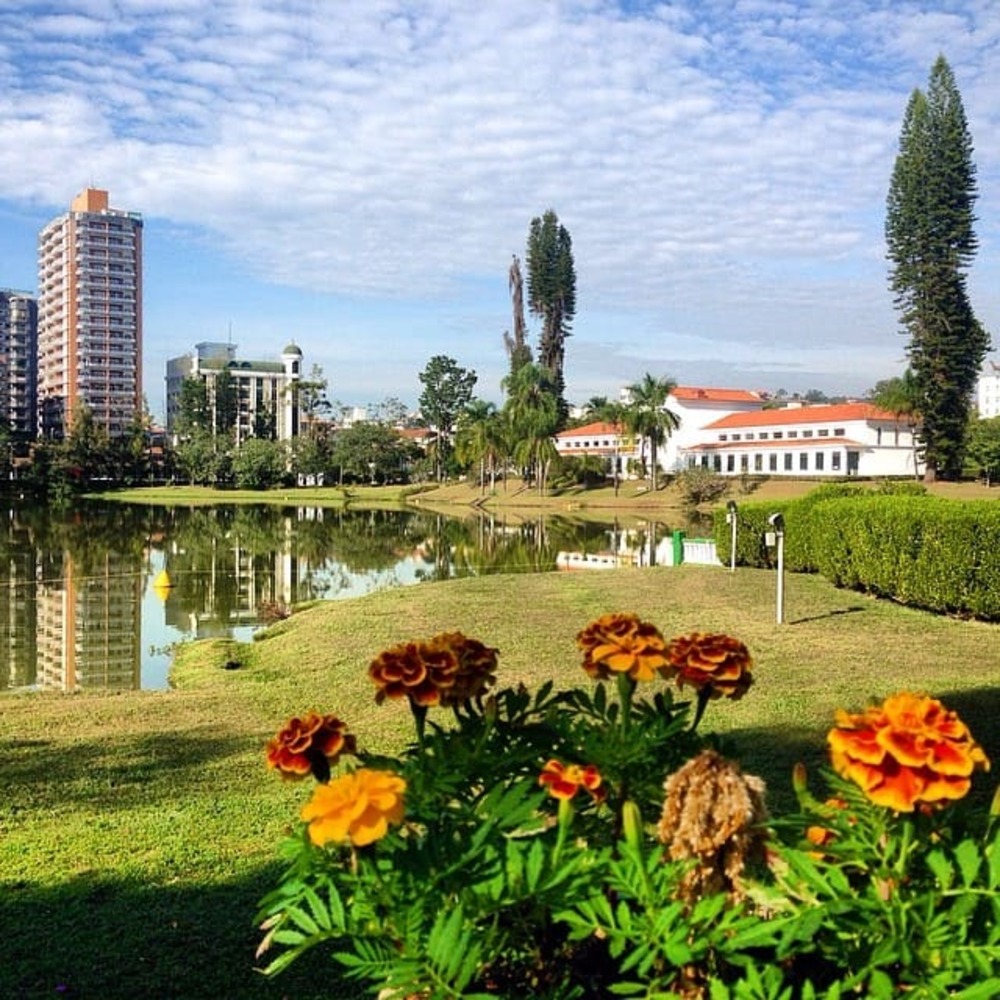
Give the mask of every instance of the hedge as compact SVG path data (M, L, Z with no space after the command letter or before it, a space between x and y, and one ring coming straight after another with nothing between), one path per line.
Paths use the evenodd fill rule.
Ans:
M785 518L785 568L794 572L818 572L838 586L860 590L934 612L967 615L986 620L1000 620L1000 506L989 501L965 502L933 498L910 489L875 493L854 484L827 485L800 499L783 503L748 503L738 506L737 564L773 568L777 551L764 545L770 515L779 511ZM714 513L714 530L720 561L729 563L731 530L721 509Z

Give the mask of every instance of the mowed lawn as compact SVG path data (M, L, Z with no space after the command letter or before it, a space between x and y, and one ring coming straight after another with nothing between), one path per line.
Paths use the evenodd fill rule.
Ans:
M747 642L755 661L755 684L742 701L712 703L701 728L723 732L748 768L767 777L774 808L790 804L789 768L802 759L818 786L826 735L837 707L858 709L903 687L930 692L958 710L995 762L1000 754L1000 626L933 616L834 588L816 576L786 577L786 623L775 623L775 574L766 571L668 567L567 574L485 577L406 588L304 608L248 646L219 641L185 647L176 664L176 691L29 695L0 697L0 998L117 998L332 998L353 996L326 955L316 953L272 982L254 972L254 906L278 873L275 846L308 795L309 785L284 782L265 770L262 747L287 716L312 708L335 713L348 722L365 750L398 748L411 729L404 705L375 706L365 667L379 649L396 642L457 628L501 649L500 684L587 685L573 637L589 620L607 611L630 610L657 624L667 637L694 630L727 632ZM991 796L994 778L979 777L975 795Z

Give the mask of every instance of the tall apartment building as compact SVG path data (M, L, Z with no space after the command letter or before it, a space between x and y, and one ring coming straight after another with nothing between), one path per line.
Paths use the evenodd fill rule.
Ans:
M38 361L38 430L43 437L62 437L71 426L75 411L84 404L92 413L96 424L113 436L121 436L141 407L142 317L142 215L110 208L107 191L87 188L72 201L69 212L48 223L39 236Z
M0 288L0 419L18 438L31 441L36 435L37 325L37 301L30 293Z
M296 344L290 343L282 350L281 361L241 360L236 357L236 346L228 343L204 342L195 345L194 353L167 360L167 431L174 435L180 410L181 390L185 379L199 379L205 386L212 432L217 431L223 418L221 414L223 387L227 380L232 398L232 414L234 438L237 445L251 437L271 437L280 441L291 440L299 434L300 408L296 384L301 380L302 352Z

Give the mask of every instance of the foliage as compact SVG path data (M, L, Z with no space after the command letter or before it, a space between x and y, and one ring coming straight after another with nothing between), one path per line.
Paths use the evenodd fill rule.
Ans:
M968 470L975 476L984 479L987 485L991 485L1000 475L1000 417L985 419L975 419L970 422L966 445L966 457Z
M927 478L957 478L961 472L963 445L972 392L989 344L989 336L976 318L968 298L965 275L976 249L974 205L977 196L972 144L959 91L947 61L940 55L932 68L927 91L914 90L906 109L888 197L885 230L891 268L890 281L901 323L909 337L908 356L916 392Z
M437 355L431 358L419 378L424 387L418 399L422 416L437 433L437 455L436 464L437 478L441 480L457 418L471 400L477 377L475 372L459 366L455 360L445 355Z
M685 503L690 506L696 506L706 503L712 503L724 496L729 488L729 481L720 474L705 468L696 466L684 470L675 477L675 482Z
M326 946L349 976L387 997L662 997L838 1000L855 993L873 997L991 997L1000 985L1000 832L969 809L917 808L942 778L952 782L946 798L964 797L973 771L989 763L959 718L935 700L904 694L858 716L840 713L829 738L837 774L827 775L834 797L819 803L807 790L804 767L794 774L799 808L767 829L763 784L712 749L696 728L708 703L725 693L738 698L751 684L749 653L732 636L695 633L665 642L654 625L620 612L593 620L577 637L593 686L556 693L548 683L533 695L521 685L494 691L497 652L455 631L387 649L368 668L380 698L398 698L410 704L416 739L397 757L366 754L338 716L313 714L290 720L268 747L268 760L294 778L311 769L318 783L293 833L281 844L286 873L259 907L267 974L280 973L314 946ZM694 685L695 705L675 700L667 689L640 699L640 687L656 675ZM917 794L890 808L876 803L874 775ZM875 745L859 729L865 719L882 726L887 738ZM857 743L867 763L846 763L843 748ZM448 726L430 720L434 707L451 709Z
M671 432L679 427L679 418L665 406L668 398L676 384L668 378L659 378L647 372L640 381L628 387L630 399L624 415L625 423L629 430L648 442L650 446L650 468L651 490L657 491L658 468L657 450L665 443Z
M249 438L234 452L232 466L236 487L243 489L265 490L280 484L286 475L286 451L283 443L257 438Z
M523 280L520 259L514 254L508 273L508 286L512 302L512 331L504 331L504 344L509 358L509 373L513 376L521 365L532 362L532 352L526 338L526 328L524 312L524 299Z
M1000 620L1000 512L991 501L959 502L925 495L918 484L893 483L874 491L848 484L829 484L800 499L783 503L749 503L738 506L737 561L742 565L774 566L775 550L764 545L770 514L781 512L785 518L785 567L791 571L820 573L837 586L858 589L902 603L942 613L958 613L988 620ZM714 531L720 558L725 562L730 559L731 531L722 511L714 512Z
M571 334L571 329L576 310L576 275L570 235L553 210L549 209L540 217L532 219L528 235L526 260L529 310L542 321L536 362L550 373L558 392L561 415L565 409L562 399L564 384L565 341Z
M493 488L497 473L502 467L508 447L502 419L494 404L478 399L472 399L459 417L455 443L455 458L464 467L478 466L477 473L481 492L485 492L487 475Z
M548 369L540 365L525 363L503 381L507 397L503 411L507 422L507 439L513 442L512 457L527 473L526 478L534 478L537 483L539 495L544 494L548 469L556 454L552 439L560 424L559 390L556 382Z
M410 463L416 458L417 449L392 428L380 423L362 422L340 431L335 435L330 460L333 466L338 469L341 482L377 483L404 482L408 480Z

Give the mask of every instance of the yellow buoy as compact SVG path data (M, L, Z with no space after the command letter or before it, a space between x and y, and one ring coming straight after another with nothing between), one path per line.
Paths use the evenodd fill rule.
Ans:
M165 569L160 571L154 580L153 585L153 590L159 598L165 602L173 585L168 573Z

